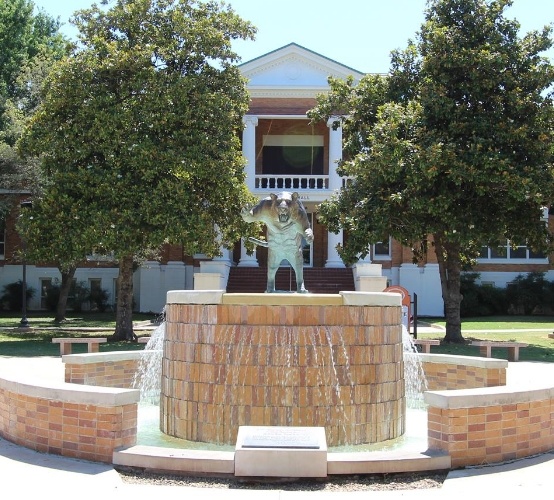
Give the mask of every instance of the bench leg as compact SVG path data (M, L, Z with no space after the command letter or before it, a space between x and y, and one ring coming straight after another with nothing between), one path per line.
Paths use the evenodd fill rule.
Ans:
M490 346L480 346L479 348L481 356L483 356L489 358L492 356L492 347Z
M91 353L95 353L99 352L99 344L97 343L89 343L88 346L88 352Z
M519 347L508 347L508 360L511 361L518 361L519 357Z
M422 346L424 354L425 353L430 353L430 347L432 347L428 344L423 344Z
M60 343L60 355L68 355L72 353L72 347L70 343L68 343L62 342L64 343Z

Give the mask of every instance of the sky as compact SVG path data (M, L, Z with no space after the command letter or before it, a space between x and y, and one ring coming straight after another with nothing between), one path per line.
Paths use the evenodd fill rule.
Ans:
M387 73L390 66L390 54L392 50L405 48L409 39L413 39L423 22L426 0L229 0L225 0L242 18L251 22L258 30L255 41L238 41L234 46L243 63L293 42L363 73ZM507 17L517 19L521 25L521 35L554 22L554 0L513 0L513 6L504 11ZM68 21L74 11L90 7L96 0L33 0L35 5L63 23L62 32L74 39L76 32ZM545 54L554 61L554 48Z

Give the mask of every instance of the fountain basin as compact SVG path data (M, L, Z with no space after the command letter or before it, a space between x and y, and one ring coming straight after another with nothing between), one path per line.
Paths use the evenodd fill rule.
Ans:
M160 407L162 432L185 440L222 444L235 444L239 426L290 426L325 427L328 446L382 442L401 436L405 429L405 395L400 294L343 291L336 295L298 294L228 294L221 291L172 291L167 294L165 339L163 351Z

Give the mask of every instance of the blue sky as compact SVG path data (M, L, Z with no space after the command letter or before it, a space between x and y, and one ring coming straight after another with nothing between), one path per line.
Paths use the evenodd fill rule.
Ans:
M242 18L248 20L258 28L258 33L255 41L240 41L234 46L244 62L293 42L362 72L386 73L389 68L391 50L405 47L408 39L413 38L423 20L426 0L226 0ZM554 0L514 0L514 5L506 11L508 17L515 18L520 22L522 33L541 28L546 24L554 23ZM74 11L91 6L95 0L33 0L36 5L65 23L64 30L68 36L76 35L68 21ZM554 60L554 48L546 54Z

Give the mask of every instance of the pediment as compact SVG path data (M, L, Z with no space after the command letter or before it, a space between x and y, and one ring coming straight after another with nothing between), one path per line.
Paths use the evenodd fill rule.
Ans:
M315 94L327 90L329 76L345 79L351 74L357 82L364 74L298 45L293 43L283 47L240 65L239 68L248 81L248 88L251 94L262 95L273 95L277 92L286 92L297 95Z

